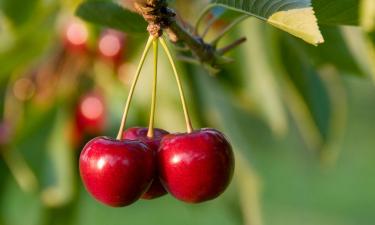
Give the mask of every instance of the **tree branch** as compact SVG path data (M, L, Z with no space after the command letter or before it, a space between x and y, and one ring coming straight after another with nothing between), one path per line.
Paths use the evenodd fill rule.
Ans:
M212 68L217 69L220 65L231 62L233 61L223 56L224 51L218 51L215 46L205 42L202 37L197 35L192 31L190 31L182 20L183 19L176 19L176 15L173 10L169 8L165 0L148 0L146 4L144 3L135 3L137 11L140 13L149 24L148 29L151 35L156 36L161 36L164 30L167 32L172 42L182 41L190 48L193 53L199 60L203 64L207 65Z

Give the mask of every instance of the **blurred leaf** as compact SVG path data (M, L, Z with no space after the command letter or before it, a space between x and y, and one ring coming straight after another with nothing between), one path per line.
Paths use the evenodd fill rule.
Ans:
M359 0L328 0L330 1L324 0L312 0L312 4L315 10L318 21L319 24L334 25L358 25L359 21L358 22L359 12Z
M272 53L267 46L270 41L266 38L265 27L257 21L253 20L249 20L244 22L241 28L245 31L246 27L251 27L251 29L247 29L246 35L249 41L243 45L242 49L246 55L247 63L244 64L244 70L247 76L244 76L245 82L246 94L252 97L252 99L259 108L261 114L269 124L274 133L280 136L285 135L288 129L288 122L286 113L284 107L279 86L275 78L278 76L277 68L272 65L272 57L270 56Z
M369 32L374 31L375 29L375 1L371 0L362 0L361 3L361 24L364 29Z
M243 14L243 13L236 11L227 9L227 8L222 7L218 6L220 7L214 7L210 10L213 17L218 20L221 20L229 22L233 21L234 19L235 18Z
M139 15L128 10L123 8L115 3L99 1L89 1L81 4L77 10L75 14L83 19L96 24L120 30L130 34L142 34L146 33L146 23L144 19Z
M69 139L68 126L69 122L68 121L69 118L64 110L59 110L49 141L48 146L49 159L50 159L48 167L48 174L51 176L48 185L45 190L42 191L42 199L44 203L48 206L52 207L56 207L64 205L71 201L74 193L74 174L75 174L73 162L75 162L74 157L74 152L69 143Z
M9 46L3 51L0 52L0 60L1 64L0 69L0 81L4 79L12 73L22 71L23 67L27 65L30 66L31 63L43 53L44 53L54 34L51 30L53 26L55 21L56 11L56 4L52 4L42 9L38 10L38 14L34 16L32 20L28 21L28 23L20 29L18 29L16 33L16 37L13 44ZM38 32L34 32L36 27L38 27Z
M300 42L294 42L297 47L303 49L312 61L313 65L318 67L329 66L333 66L341 73L353 75L358 76L365 76L363 71L358 64L347 42L341 29L337 27L332 27L322 26L321 29L323 34L325 38L325 43L317 48L308 45Z
M285 73L283 77L285 86L283 89L285 94L285 99L293 117L303 136L306 142L311 149L320 151L320 153L325 154L325 150L330 152L335 146L331 143L336 143L339 138L345 124L346 104L345 96L340 83L337 77L336 71L332 71L328 66L328 72L318 71L311 64L308 57L295 43L296 41L282 34L281 37L279 47L274 46L275 51L279 51L280 63L284 67ZM332 78L335 82L331 82Z
M0 8L3 12L15 26L16 28L29 20L33 14L37 4L39 3L39 0L26 0L28 1L20 0L0 0Z
M229 9L241 12L245 14L253 16L265 21L266 21L276 27L302 39L311 44L316 45L325 42L319 30L316 19L310 0L276 0L254 1L226 0L213 0L213 5L217 5L225 7Z
M5 223L5 225L39 225L43 223L43 207L41 203L37 197L29 193L26 193L21 190L16 183L9 179L5 181L6 185L3 193L0 194L2 195L1 202L1 213L0 217Z
M244 225L263 225L262 218L260 202L260 178L256 174L247 161L245 157L242 154L238 153L236 155L236 163L235 178L238 188L242 212L244 219Z
M38 182L36 177L34 173L29 166L22 155L19 153L17 149L9 149L2 152L2 154L3 158L9 169L12 174L13 177L22 190L22 191L26 192L31 193L35 192L38 187Z
M342 30L343 36L347 43L349 48L350 49L355 60L361 69L368 77L372 77L375 82L375 54L374 41L371 41L371 36L364 33L361 29L357 28L349 27L343 27Z

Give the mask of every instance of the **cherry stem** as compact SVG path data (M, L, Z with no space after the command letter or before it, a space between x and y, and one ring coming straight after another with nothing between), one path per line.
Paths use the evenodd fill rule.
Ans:
M172 56L171 52L168 47L164 38L165 37L163 37L159 39L162 46L165 51L166 54L172 67L177 83L179 91L183 109L186 123L187 131L189 133L191 133L193 130L192 124L190 118L185 99L183 88L181 84L180 77L177 71L175 63Z
M149 138L153 138L154 136L154 120L155 116L157 88L158 61L158 45L159 43L158 38L153 40L153 44L154 60L153 62L154 66L153 88L152 93L152 99L150 116L149 125L147 136Z
M124 110L120 127L118 133L116 140L121 140L125 126L130 106L131 101L133 97L135 88L139 78L140 73L144 64L147 54L151 47L152 42L153 44L154 37L150 36L148 40L144 50L139 64L134 78L130 89L126 104Z

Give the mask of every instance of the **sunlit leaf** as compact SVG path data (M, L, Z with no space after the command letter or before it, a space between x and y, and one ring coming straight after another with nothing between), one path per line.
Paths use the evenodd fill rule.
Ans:
M249 1L231 0L213 0L214 5L218 5L256 17L269 23L280 29L285 31L302 39L309 43L316 45L325 42L319 30L313 8L312 9L310 0L296 0L298 1L290 0L275 0L259 1L253 0Z
M361 3L361 24L364 29L369 32L375 30L375 1L371 0L362 0Z

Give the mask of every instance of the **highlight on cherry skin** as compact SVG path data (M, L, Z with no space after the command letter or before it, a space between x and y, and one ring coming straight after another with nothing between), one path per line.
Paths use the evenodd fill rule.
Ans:
M129 140L117 140L106 137L97 137L86 144L81 153L79 160L79 167L82 180L88 192L96 199L104 204L114 207L120 207L129 205L138 200L149 187L153 179L155 166L154 155L153 151L145 144L139 141Z
M156 155L162 139L165 135L169 134L170 133L162 129L157 128L153 128L154 134L153 138L150 138L147 136L148 132L148 128L140 127L132 127L134 128L130 128L123 132L123 139L130 140L138 140L144 142L154 153L156 158ZM159 179L159 174L156 166L155 172L154 179L149 189L143 194L141 198L144 199L154 199L162 196L168 193L162 185ZM155 161L156 163L156 159L155 157Z
M163 138L158 153L159 176L162 183L169 193L179 200L190 203L198 203L214 199L224 192L231 180L234 170L234 155L230 144L222 133L214 129L201 129L189 133L169 134Z

